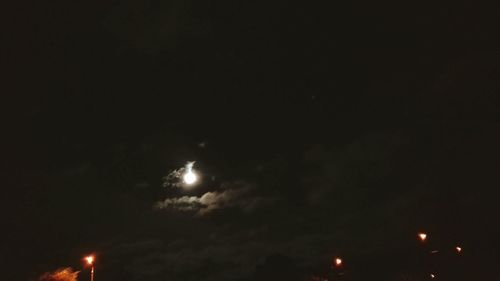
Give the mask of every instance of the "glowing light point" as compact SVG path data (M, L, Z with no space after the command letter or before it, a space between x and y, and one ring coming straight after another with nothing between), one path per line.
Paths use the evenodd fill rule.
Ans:
M184 184L185 183L189 185L194 184L197 180L197 176L192 171L188 171L183 177Z
M195 162L188 162L185 167L185 172L182 179L185 184L190 185L194 184L198 179L198 176L194 173L192 168Z
M427 234L425 233L418 233L419 240L420 239L423 243L427 238Z
M457 252L457 253L461 253L462 249L462 248L458 246L456 247L455 248Z
M94 266L93 264L95 260L95 257L93 255L89 255L89 256L84 257L84 259L91 268L90 273L90 281L94 281Z
M335 258L334 263L336 267L340 267L341 266L343 262L341 258Z
M92 265L95 259L94 256L90 255L92 256L88 256L84 258L89 265Z
M430 276L433 280L436 276L435 274L430 274Z

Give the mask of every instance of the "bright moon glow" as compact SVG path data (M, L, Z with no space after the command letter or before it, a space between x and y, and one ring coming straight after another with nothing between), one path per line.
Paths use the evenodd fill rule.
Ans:
M188 185L191 185L195 183L198 179L197 175L194 173L192 168L195 162L188 162L185 167L185 173L183 176L183 182Z
M190 185L196 182L197 180L197 178L196 174L191 171L190 171L185 174L184 173L183 179L184 183Z
M94 256L88 256L84 258L90 266L91 265L92 265L94 261Z

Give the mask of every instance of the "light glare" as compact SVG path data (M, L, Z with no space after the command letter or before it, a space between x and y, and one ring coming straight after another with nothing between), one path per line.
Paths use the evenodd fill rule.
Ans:
M419 233L418 236L421 241L425 241L427 238L427 234L425 233Z
M193 172L193 166L195 162L194 161L192 162L188 162L185 167L185 172L182 178L183 178L183 182L188 185L192 185L193 184L198 180L198 176Z
M183 177L184 183L188 184L189 185L193 184L197 181L197 177L196 174L191 171L188 171Z
M92 265L94 261L94 256L88 256L84 258L89 265Z

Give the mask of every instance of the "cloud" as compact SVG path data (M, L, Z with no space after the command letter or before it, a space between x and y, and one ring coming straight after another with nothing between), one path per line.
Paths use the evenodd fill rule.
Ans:
M223 231L217 231L217 235L206 236L206 232L198 233L198 238L202 239L203 243L199 243L198 239L188 238L190 239L181 238L163 243L157 240L146 240L117 246L113 251L116 258L121 260L115 262L123 267L115 266L119 270L125 270L127 275L133 276L133 280L158 280L162 278L174 281L179 280L242 280L252 275L258 264L266 261L266 257L280 253L298 260L306 255L321 256L325 250L321 242L329 239L329 235L308 235L293 237L284 237L278 241L266 237L266 230L250 237L248 229L231 232ZM309 264L300 263L301 267Z
M241 182L230 183L226 183L220 186L227 189L220 191L215 191L207 192L200 196L187 196L168 198L163 201L159 202L154 206L158 209L167 209L179 211L192 211L201 216L219 209L232 208L238 208L245 212L251 212L260 206L267 204L275 200L274 198L258 195L256 193L256 187L255 185L240 181Z
M193 166L195 163L195 161L191 161L189 162L188 162L182 167L178 169L173 170L166 175L163 179L163 186L169 188L178 188L184 186L186 186L186 184L183 179L183 178L186 173L190 173L194 171Z
M200 201L200 197L192 196L193 197L187 196L182 196L184 197L168 198L161 202L157 202L155 206L156 208L161 209L169 209L181 211L193 211L199 209L201 205Z

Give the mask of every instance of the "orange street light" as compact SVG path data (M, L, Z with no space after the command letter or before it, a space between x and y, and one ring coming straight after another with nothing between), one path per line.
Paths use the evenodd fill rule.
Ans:
M418 235L417 235L419 239L423 242L425 242L427 238L427 234L425 233L418 233Z
M94 256L90 255L92 256L88 256L84 258L89 265L92 265L94 261L95 257L94 259Z
M94 281L94 265L95 257L92 255L88 255L90 256L86 256L84 259L87 263L90 267L91 265L91 281Z

